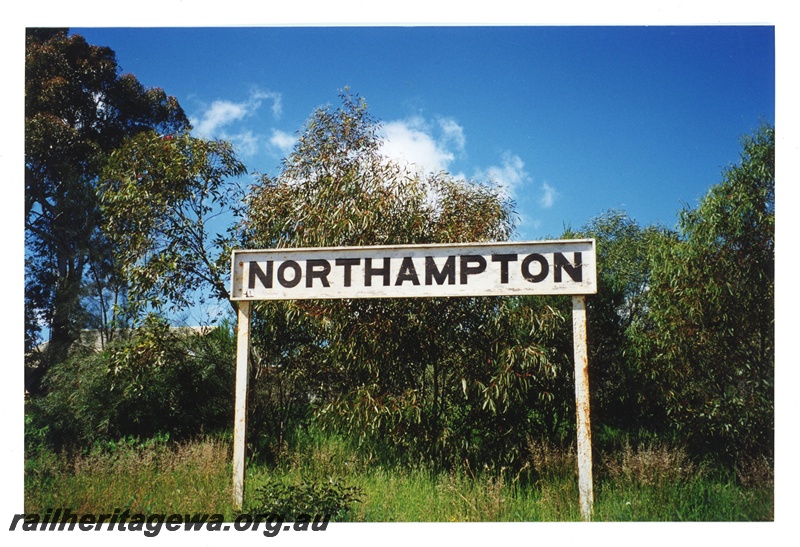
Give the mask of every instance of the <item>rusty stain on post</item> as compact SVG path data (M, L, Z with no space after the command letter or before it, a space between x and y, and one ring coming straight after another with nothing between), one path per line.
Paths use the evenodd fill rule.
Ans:
M233 452L233 509L237 511L241 510L243 505L244 493L247 402L248 379L250 313L250 301L239 301L238 306L236 376L235 391L234 439Z
M581 295L572 297L573 305L573 329L575 372L575 383L577 426L577 445L578 475L581 515L583 520L590 521L592 517L593 505L592 451L591 442L590 409L586 317L585 297Z

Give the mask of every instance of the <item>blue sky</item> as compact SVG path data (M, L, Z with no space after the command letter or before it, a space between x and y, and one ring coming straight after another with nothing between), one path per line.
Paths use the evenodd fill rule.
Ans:
M249 169L274 175L304 122L319 105L338 105L338 91L346 86L366 99L371 113L383 122L388 154L424 169L441 170L478 181L496 181L515 199L520 219L515 240L559 237L567 225L577 229L606 209L624 209L641 224L659 224L674 228L681 206L695 206L711 185L720 181L723 167L738 160L740 136L751 132L763 121L775 123L774 28L770 26L576 27L497 26L379 27L71 28L93 44L112 47L123 71L135 74L144 85L159 87L176 97L192 120L197 136L232 140Z

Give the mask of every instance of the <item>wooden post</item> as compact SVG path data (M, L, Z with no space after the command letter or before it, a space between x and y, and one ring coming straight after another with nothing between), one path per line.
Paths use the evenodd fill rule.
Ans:
M233 509L238 512L242 509L244 497L245 463L246 435L247 397L249 373L248 367L250 348L249 340L251 303L247 301L239 301L238 306L236 374L233 455Z
M577 448L578 474L581 514L583 521L591 521L593 509L592 449L591 442L590 411L586 317L585 297L581 295L572 297L573 307L573 332L577 426Z

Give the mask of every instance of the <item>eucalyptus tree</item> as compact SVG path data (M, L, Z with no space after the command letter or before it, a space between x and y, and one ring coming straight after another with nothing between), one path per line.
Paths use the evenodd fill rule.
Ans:
M98 228L102 221L96 198L97 177L108 155L128 137L149 129L167 133L188 128L188 120L176 100L157 88L145 89L133 75L121 74L113 51L109 48L90 45L80 35L70 35L66 29L28 29L26 33L25 130L26 348L31 349L37 342L42 321L49 327L48 356L37 370L42 373L48 363L62 361L88 320L85 302L87 275L91 267L92 294L104 298L109 289L117 293L124 289L114 280L115 266L107 261L109 244ZM35 381L28 387L36 390Z
M528 430L518 426L529 407L513 404L536 396L536 381L552 377L555 360L543 342L560 318L551 312L515 331L519 316L529 318L529 309L493 298L453 298L449 299L317 300L256 304L253 330L259 335L253 351L259 358L257 373L261 393L290 376L301 398L310 392L315 399L315 417L320 423L399 447L440 466L467 458L502 459ZM311 116L277 177L264 176L250 194L244 227L247 245L252 248L343 246L499 241L507 239L513 230L514 208L492 184L459 180L445 173L418 174L381 155L380 123L370 115L364 100L343 92L340 108L322 107ZM279 406L277 393L271 400L273 408Z
M652 376L648 362L637 355L641 326L649 320L648 297L652 281L652 255L662 246L676 240L676 233L659 226L641 226L624 211L609 210L592 219L578 232L568 232L564 237L592 237L597 242L598 293L587 298L588 316L588 335L590 339L590 376L592 388L593 422L598 428L635 435L644 430L651 433L664 430L666 425L663 403L655 396L658 387Z
M774 128L765 125L743 139L740 162L725 169L720 183L714 185L696 208L684 210L680 216L680 240L660 247L653 258L652 281L648 296L649 323L642 325L641 334L661 387L665 409L674 428L696 448L724 456L731 462L747 455L772 455L774 438L775 292L775 151Z
M232 307L225 280L229 269L230 231L240 213L244 193L237 179L246 173L246 168L238 159L230 143L196 138L185 132L167 135L147 130L127 139L109 157L99 183L100 210L104 217L103 231L113 244L115 257L128 287L128 306L137 321L150 312L160 314L189 309L209 296Z

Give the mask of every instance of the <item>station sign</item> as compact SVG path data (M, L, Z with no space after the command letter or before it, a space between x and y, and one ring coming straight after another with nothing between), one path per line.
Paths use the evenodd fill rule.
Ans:
M267 300L479 296L544 295L583 295L597 293L595 250L595 241L591 239L549 241L388 246L253 250L234 250L232 255L231 300Z

